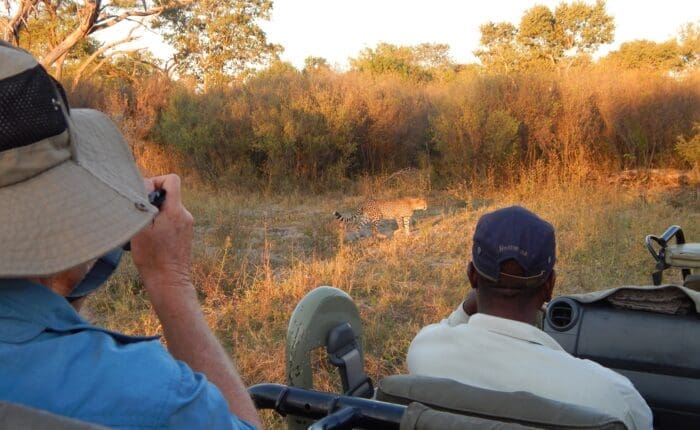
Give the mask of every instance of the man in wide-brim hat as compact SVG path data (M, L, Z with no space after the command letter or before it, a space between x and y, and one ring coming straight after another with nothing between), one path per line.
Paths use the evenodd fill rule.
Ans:
M190 278L193 218L180 202L180 180L174 174L143 180L119 131L106 116L92 109L70 109L61 88L30 55L5 43L0 43L0 399L116 428L248 428L261 422L235 367L205 322ZM132 256L154 309L162 325L169 353L156 338L129 336L93 326L75 311L80 299L102 283L117 264L123 246L131 240ZM159 212L148 200L147 189L167 192Z

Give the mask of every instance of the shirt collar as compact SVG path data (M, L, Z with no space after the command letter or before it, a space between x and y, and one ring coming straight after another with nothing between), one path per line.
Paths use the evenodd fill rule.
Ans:
M562 347L551 337L541 330L534 326L521 322L481 313L478 313L471 316L468 323L470 326L480 328L484 330L517 339L541 345L557 351L564 351Z
M81 317L65 298L57 294L48 288L25 279L0 279L0 341L15 343L25 342L48 330L55 332L70 332L86 330L100 331L108 334L123 343L130 343L145 340L157 339L159 336L129 336L94 326Z

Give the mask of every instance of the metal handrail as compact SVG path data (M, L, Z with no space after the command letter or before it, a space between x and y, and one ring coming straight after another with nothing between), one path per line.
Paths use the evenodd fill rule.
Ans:
M286 386L279 384L259 384L249 387L248 391L258 409L272 409L284 416L288 414L319 420L334 415L333 419L325 420L326 423L334 422L337 427L322 426L321 428L334 428L338 429L358 427L366 429L399 429L401 419L406 409L406 406L366 399Z

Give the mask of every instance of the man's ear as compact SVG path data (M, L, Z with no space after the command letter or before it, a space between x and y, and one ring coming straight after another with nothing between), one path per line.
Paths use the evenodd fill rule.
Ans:
M477 289L477 275L475 267L474 268L473 262L469 261L467 273L470 284L473 289Z
M543 294L544 302L548 302L551 301L555 284L556 278L556 272L553 270L549 277L543 286Z

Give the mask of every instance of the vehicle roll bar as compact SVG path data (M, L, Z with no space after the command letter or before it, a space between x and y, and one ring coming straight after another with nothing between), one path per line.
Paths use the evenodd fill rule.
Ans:
M680 226L676 225L672 225L659 237L652 235L647 235L645 238L645 244L648 250L656 262L655 270L652 274L652 280L654 285L660 285L661 283L663 271L671 267L666 261L666 249L669 244L668 242L675 237L676 243L680 245L685 243L685 239L684 234ZM683 278L684 280L690 273L690 269L681 269ZM659 251L656 251L652 242L653 240L659 247Z

